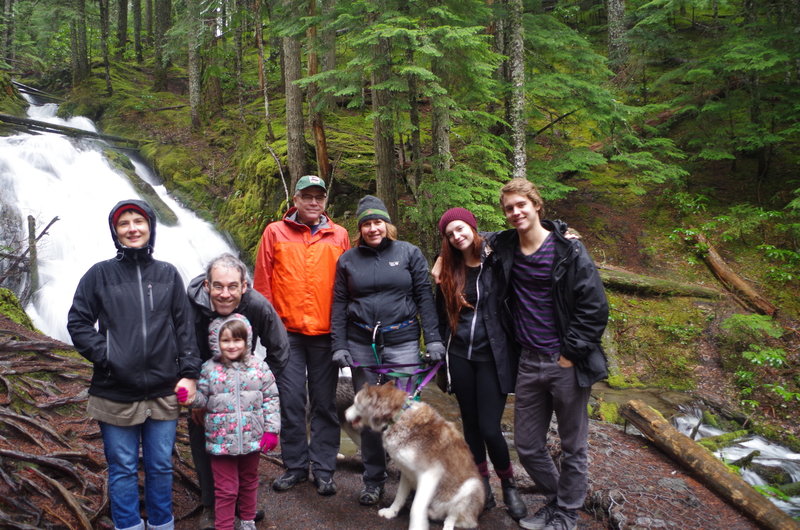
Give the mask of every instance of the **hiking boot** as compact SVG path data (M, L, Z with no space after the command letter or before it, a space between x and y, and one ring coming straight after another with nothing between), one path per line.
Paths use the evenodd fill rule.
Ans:
M501 479L502 494L504 503L511 518L518 521L527 516L527 509L518 492L514 478L511 477L506 479Z
M519 525L526 530L543 530L553 515L558 509L555 500L554 500L540 508L539 510L532 515L524 518L519 521Z
M381 484L365 484L361 491L358 499L360 504L366 506L377 505L384 492L384 486Z
M482 476L484 486L486 495L485 500L484 510L488 510L487 511L496 506L496 502L490 484L488 476Z
M254 517L254 522L258 522L264 519L265 515L265 510L261 509L258 509Z
M314 481L317 488L317 494L325 496L330 496L336 494L337 488L333 478L329 476L328 478L322 477L315 477Z
M577 527L577 518L578 518L576 510L565 510L561 508L557 508L553 513L544 528L544 530L575 530Z
M307 481L307 475L302 472L288 471L274 481L272 486L275 491L287 491L299 483Z

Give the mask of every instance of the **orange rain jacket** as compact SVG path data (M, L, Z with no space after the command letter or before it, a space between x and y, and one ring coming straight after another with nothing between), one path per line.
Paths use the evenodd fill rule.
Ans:
M336 264L340 255L351 247L347 231L324 215L324 220L313 236L309 227L296 221L296 207L287 211L282 220L268 224L263 233L257 254L254 275L253 287L267 298L273 305L288 331L308 335L330 334L330 320Z

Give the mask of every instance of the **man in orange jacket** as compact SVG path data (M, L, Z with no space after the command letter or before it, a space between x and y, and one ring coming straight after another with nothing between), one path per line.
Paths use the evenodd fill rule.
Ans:
M308 479L309 464L319 495L332 495L337 492L333 476L339 446L340 432L335 403L338 368L331 360L330 319L336 263L340 255L350 248L347 230L335 223L324 213L327 199L327 190L323 178L309 175L298 179L293 198L294 206L288 210L281 221L270 223L264 230L257 254L253 287L271 302L287 329L290 346L289 361L278 378L282 426L280 436L282 456L287 471L272 484L275 491L285 491ZM307 437L306 420L306 377L310 404L310 442Z

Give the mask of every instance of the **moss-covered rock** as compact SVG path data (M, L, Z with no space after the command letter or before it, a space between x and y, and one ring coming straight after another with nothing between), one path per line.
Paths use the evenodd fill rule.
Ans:
M11 82L10 76L4 72L0 72L0 113L8 114L19 117L24 117L27 104Z
M0 288L0 313L9 318L16 323L21 325L32 331L38 331L35 327L33 323L20 304L19 300L13 292L4 288Z

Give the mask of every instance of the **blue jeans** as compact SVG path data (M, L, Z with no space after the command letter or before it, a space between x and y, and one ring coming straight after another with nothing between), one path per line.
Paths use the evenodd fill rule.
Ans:
M174 525L172 510L172 454L176 433L177 420L166 421L147 419L143 424L121 427L99 421L103 439L105 456L108 464L109 482L109 491L112 518L116 529L143 528L139 507L138 476L139 448L141 443L143 462L145 473L145 502L148 519L148 528L156 528L162 530L171 530Z
M382 433L373 431L365 427L361 434L361 445L362 459L364 466L363 480L365 485L382 485L386 479L386 457L382 442ZM381 353L381 362L387 364L420 364L420 354L419 341L415 340L395 345L386 345ZM371 345L358 343L349 339L348 346L354 361L364 365L376 365L376 360ZM365 383L372 385L376 384L378 380L378 375L363 368L354 368L352 372L352 381L355 392L359 392ZM408 378L397 379L398 388L405 390ZM401 372L413 372L414 367L397 369Z

